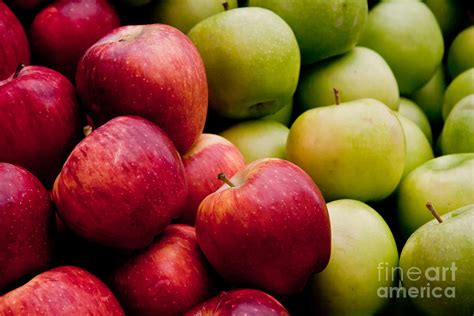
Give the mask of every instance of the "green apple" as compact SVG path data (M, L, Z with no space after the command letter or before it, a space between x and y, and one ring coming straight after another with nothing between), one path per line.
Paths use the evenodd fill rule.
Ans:
M274 13L266 9L254 8L239 8L216 14L200 22L192 28L188 35L197 47L205 64L209 88L209 105L223 116L233 118L242 118L259 117L275 113L284 106L287 101L295 92L298 80L300 67L300 56L297 41L291 29L284 20Z
M286 126L290 123L292 117L293 107L293 99L291 98L279 111L273 114L268 115L261 118L263 120L270 120L278 122Z
M433 152L430 143L420 128L412 121L400 114L398 117L403 128L405 134L406 144L406 148L405 167L402 178L406 177L411 171L425 162L434 158Z
M454 34L459 31L462 27L466 14L459 0L423 0L426 4L434 14L445 37L450 38Z
M416 306L428 315L472 315L474 308L474 236L473 232L474 222L474 203L448 213L441 217L441 223L434 219L425 224L414 232L408 240L402 250L400 260L400 269L402 273L403 284L410 292L419 294L410 296ZM420 293L422 288L425 288L425 294L422 298ZM431 294L426 296L426 288Z
M339 0L335 1L321 0L299 0L295 1L279 0L249 0L249 6L255 6L264 7L271 10L283 18L292 28L297 38L301 50L302 64L310 64L326 58L347 52L355 46L366 21L368 9L367 0Z
M372 98L380 101L392 109L397 110L399 102L399 94L397 82L390 68L382 57L377 53L370 49L362 47L357 47L346 54L332 58L317 64L303 72L298 87L296 96L300 107L306 109L335 104L334 89L339 91L341 102L345 102L365 98Z
M390 287L393 283L391 278L385 278L385 268L390 271L398 265L398 251L391 230L380 215L371 207L361 202L354 200L337 200L327 204L331 227L332 249L329 263L325 270L314 276L310 283L310 287L313 297L313 301L320 315L374 315L389 299L378 295L380 288Z
M409 119L415 123L422 131L425 135L430 144L432 143L432 133L430 124L427 117L418 105L412 101L408 99L404 98L400 98L400 103L398 112L403 116Z
M257 120L253 121L248 121L237 124L219 134L234 144L240 151L244 157L246 163L249 163L255 160L263 158L286 158L286 145L289 129L285 126L275 121L267 120Z
M357 199L363 201L374 201L383 199L392 193L397 186L403 173L405 162L405 138L403 129L395 113L382 103L373 99L363 99L309 110L298 117L291 127L287 143L288 159L298 165L308 173L318 185L327 200L346 198Z
M358 45L370 48L378 52L387 62L396 77L401 94L410 94L424 85L432 76L442 60L444 49L443 37L441 31L434 15L424 3L416 1L389 1L380 3L370 10L367 23Z
M223 12L227 9L237 8L237 0L202 0L198 1L192 0L159 0L153 4L151 21L171 25L186 33L195 25L199 22L217 13Z
M464 153L474 153L474 94L471 94L458 102L448 116L442 131L441 140L441 148L443 154Z
M463 206L474 203L474 154L453 154L436 158L426 162L414 170L402 180L399 187L397 200L398 215L399 221L403 234L407 237L419 227L431 219L431 215L426 209L426 203L431 202L435 205L437 210L442 214Z
M462 99L467 96L474 93L474 68L470 68L459 75L450 83L445 92L444 100L443 104L442 113L445 121L453 107Z
M449 72L452 78L454 78L463 72L469 69L474 67L474 26L470 26L457 35L452 43L448 52L448 56L447 63Z

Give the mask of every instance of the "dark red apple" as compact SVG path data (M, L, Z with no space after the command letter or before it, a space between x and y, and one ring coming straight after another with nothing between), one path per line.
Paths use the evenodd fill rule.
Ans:
M0 82L0 124L1 128L0 139L0 161L9 162L23 166L35 175L47 186L51 185L70 151L79 140L82 132L82 116L79 109L73 85L63 76L55 71L40 66L28 66L23 68L19 67L15 73L9 78Z
M22 277L46 269L52 258L52 234L54 214L51 202L48 193L41 183L30 173L24 169L14 165L0 162L0 289L1 289Z
M80 315L124 315L122 308L113 294L98 278L86 271L80 268L71 266L63 266L41 273L22 286L9 292L0 298L0 315L55 315L59 316Z
M75 80L76 67L80 59L87 49L104 36L120 25L119 19L115 9L111 6L107 0L58 0L41 10L36 16L32 24L30 31L31 48L34 56L40 64L45 65L62 73L72 80Z
M187 197L187 189L182 162L179 155L170 139L159 127L145 119L134 116L124 116L113 119L94 131L77 145L68 158L55 182L53 190L53 200L57 207L59 216L65 225L84 238L111 247L127 249L143 248L152 242L154 237L165 229L172 218L177 216Z
M289 312L273 297L261 291L252 289L238 289L227 292L223 292L217 296L201 304L184 314L186 316L236 316L240 315L271 316L290 316Z
M0 80L7 78L12 74L20 63L29 64L30 60L30 54L28 41L26 35L22 26L16 17L6 4L0 1Z
M195 223L198 243L212 266L226 279L234 284L256 287L278 295L288 295L302 290L308 278L314 273L322 271L328 263L330 254L330 224L325 202L318 188L307 174L300 168L288 161L279 159L264 159L253 162L237 173L231 180L222 179L229 184L224 186L204 199L199 207Z
M112 282L114 291L127 312L136 315L181 315L192 307L208 298L212 294L213 284L208 265L202 253L197 244L194 228L186 225L169 225L166 229L152 245L138 254L119 268L113 273Z
M206 196L216 191L223 183L216 176L222 172L229 176L232 176L246 165L243 157L237 147L223 137L212 134L202 134L190 150L182 156L183 163L188 184L188 197L186 205L181 213L180 220L185 223L194 224L197 210L200 203Z
M110 33L88 49L78 65L76 80L79 95L97 123L102 123L111 117L127 114L139 115L148 119L160 126L170 137L180 152L185 153L202 133L206 117L208 100L208 91L204 65L198 51L186 35L171 26L156 24L121 27Z

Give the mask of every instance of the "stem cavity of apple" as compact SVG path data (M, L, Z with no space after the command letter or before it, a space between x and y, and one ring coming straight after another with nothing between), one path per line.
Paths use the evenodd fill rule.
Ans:
M427 202L426 205L426 206L428 209L437 220L440 223L444 222L443 221L440 215L433 206L431 202Z
M17 67L13 76L13 79L17 78L19 75L22 69L25 68L25 64L21 63L17 66Z
M232 188L236 186L226 177L226 175L222 172L218 174L217 178L222 181L230 187Z
M224 1L222 4L224 8L225 11L228 11L229 7L229 5L228 1Z
M338 89L334 88L333 89L333 90L335 98L336 105L339 105L340 103L340 94Z
M86 137L91 133L93 129L92 126L88 125L87 125L83 127L83 133Z

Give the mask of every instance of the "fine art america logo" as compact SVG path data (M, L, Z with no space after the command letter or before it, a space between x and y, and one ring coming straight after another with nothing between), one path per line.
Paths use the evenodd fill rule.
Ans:
M434 267L428 267L423 269L413 266L404 271L399 267L389 267L389 263L380 262L377 268L378 272L378 282L388 282L392 284L398 279L399 281L398 286L390 286L380 287L376 290L379 297L392 298L439 298L443 297L450 298L455 298L455 287L446 285L453 285L456 280L456 272L457 268L455 262L452 262L450 266ZM403 284L408 282L412 284L417 281L416 286L405 287ZM438 286L445 282L444 286Z

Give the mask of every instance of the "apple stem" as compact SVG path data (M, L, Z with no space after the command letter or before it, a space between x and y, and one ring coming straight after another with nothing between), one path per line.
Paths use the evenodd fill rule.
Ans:
M13 76L14 79L18 77L22 69L25 68L25 64L21 63L17 66L17 67Z
M230 187L235 187L235 185L228 179L224 173L219 173L217 177L218 179L222 181Z
M87 125L83 127L83 133L86 137L91 133L93 129L92 126L88 125Z
M226 11L230 8L229 7L228 1L224 1L222 4L224 8L225 12Z
M335 98L336 105L339 105L340 103L340 94L338 89L334 88L333 89L333 90Z
M433 206L431 202L427 202L426 205L426 206L428 209L437 220L440 223L444 222L443 221L440 215Z

